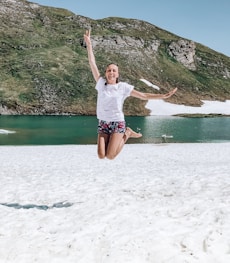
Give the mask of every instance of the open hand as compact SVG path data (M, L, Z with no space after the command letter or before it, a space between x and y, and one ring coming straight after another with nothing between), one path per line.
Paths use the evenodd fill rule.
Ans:
M176 87L175 89L174 89L171 91L163 95L163 99L166 99L170 97L176 93L177 89Z

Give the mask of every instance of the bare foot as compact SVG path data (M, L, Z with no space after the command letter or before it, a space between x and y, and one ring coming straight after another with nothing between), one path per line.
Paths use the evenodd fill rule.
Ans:
M129 137L127 138L139 138L143 136L141 135L143 134L134 132L131 128L127 127L125 134Z

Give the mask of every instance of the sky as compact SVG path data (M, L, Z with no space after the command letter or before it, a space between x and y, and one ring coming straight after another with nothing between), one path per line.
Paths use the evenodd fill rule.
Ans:
M94 19L100 19L108 17L117 17L137 19L145 21L179 36L183 38L189 39L204 45L214 50L230 57L230 14L230 0L135 0L80 0L29 0L32 2L47 6L59 7L67 9L78 15L85 16Z

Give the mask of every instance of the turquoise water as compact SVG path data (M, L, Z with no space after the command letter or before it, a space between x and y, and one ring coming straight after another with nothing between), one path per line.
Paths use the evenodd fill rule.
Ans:
M0 116L0 145L50 145L73 144L96 144L97 138L97 120L95 116ZM167 142L187 142L191 143L196 142L223 142L230 141L230 118L226 117L206 118L187 118L167 116L168 117L151 116L146 117L126 117L127 125L136 131L140 131L143 135L143 137L139 139L130 139L128 143L158 143L166 141ZM167 139L162 138L165 134Z

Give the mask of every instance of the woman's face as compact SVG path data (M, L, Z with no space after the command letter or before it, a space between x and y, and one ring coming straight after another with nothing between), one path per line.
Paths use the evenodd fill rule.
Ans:
M119 75L118 66L114 64L110 64L106 69L105 74L106 80L108 84L116 84L118 81Z

